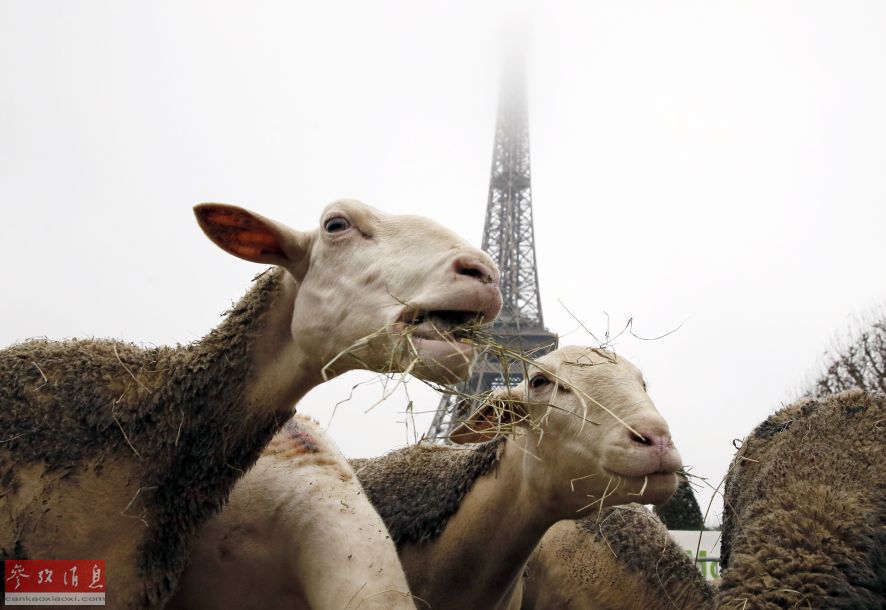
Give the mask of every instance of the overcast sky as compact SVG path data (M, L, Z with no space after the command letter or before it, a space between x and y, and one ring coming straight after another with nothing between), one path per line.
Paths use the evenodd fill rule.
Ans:
M886 296L886 4L879 2L765 2L543 2L528 7L531 145L537 257L545 322L565 343L594 344L567 309L597 335L618 332L631 319L636 334L650 338L680 328L659 341L642 341L624 334L614 348L644 369L652 396L667 419L686 463L717 486L734 452L733 443L800 389L816 371L832 338ZM207 333L260 268L226 255L205 239L193 220L191 205L205 200L241 204L300 229L313 229L326 202L352 196L390 212L419 213L440 220L479 246L483 227L496 107L504 4L459 1L285 2L124 2L0 0L0 259L2 266L0 345L32 337L117 337L150 344L189 342ZM366 412L383 394L380 383L367 383L330 415L354 384L377 377L353 372L310 393L298 407L322 420L348 456L378 455L415 437L404 425L407 399L402 393ZM419 381L408 383L419 434L427 428L438 398ZM722 503L714 501L709 523L718 523Z

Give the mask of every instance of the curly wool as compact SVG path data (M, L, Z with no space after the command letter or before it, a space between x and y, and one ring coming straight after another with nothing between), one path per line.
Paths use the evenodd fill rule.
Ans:
M647 596L642 608L671 608L675 607L708 608L713 606L714 592L691 559L670 535L661 520L641 505L631 504L604 508L598 519L584 519L578 522L580 527L592 533L596 541L606 545L614 555L619 565L632 575L645 581Z
M250 416L241 397L251 374L249 352L252 339L263 325L264 315L280 291L283 271L263 273L249 292L228 313L222 324L201 340L186 346L147 348L111 340L27 341L0 351L0 424L5 439L0 448L0 503L16 494L22 485L15 471L30 463L42 465L46 480L76 479L85 468L100 476L103 462L123 459L138 473L140 492L132 512L142 511L149 526L142 537L138 560L145 598L140 605L153 608L164 600L187 561L187 544L197 527L220 508L241 472L253 464L274 431L288 419L290 413ZM23 515L13 515L11 521L0 524L0 558L25 558L33 514L40 511L37 497Z
M779 608L789 607L838 608L886 608L886 444L883 440L883 427L886 420L886 396L855 390L816 400L809 400L788 406L766 419L744 442L727 477L721 555L723 577L718 598L721 608Z
M401 449L377 458L350 460L369 499L384 521L398 547L408 543L420 543L438 537L478 478L486 474L498 463L506 439L501 438L470 448L420 444Z
M599 513L585 519L561 522L552 527L544 537L528 563L524 575L524 609L540 610L553 608L583 610L602 608L609 610L632 610L636 608L655 610L671 610L675 608L689 608L701 610L713 608L714 592L689 557L671 537L664 525L656 516L640 504L605 507Z

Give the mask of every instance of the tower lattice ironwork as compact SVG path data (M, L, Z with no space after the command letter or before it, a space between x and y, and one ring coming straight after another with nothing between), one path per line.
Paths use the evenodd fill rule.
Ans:
M510 350L529 356L539 356L557 347L557 335L544 328L536 264L531 189L527 89L525 62L513 56L506 62L502 76L482 248L496 261L501 272L502 311L490 330L494 341ZM476 402L462 397L475 396L497 387L516 384L523 380L523 361L503 357L490 351L481 355L475 364L471 378L453 388L453 393L444 395L428 433L429 438L445 439L456 424L473 411Z

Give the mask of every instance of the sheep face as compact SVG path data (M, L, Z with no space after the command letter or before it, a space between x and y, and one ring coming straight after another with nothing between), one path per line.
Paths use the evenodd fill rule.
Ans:
M302 343L310 346L327 367L323 371L330 376L360 367L381 372L407 371L432 382L451 383L469 376L475 348L461 341L470 327L491 322L500 308L499 273L492 259L449 230L424 217L387 215L355 200L344 200L328 205L321 216L319 229L302 233L243 209L207 203L195 208L201 227L214 242L234 255L256 262L275 264L287 270L298 284L298 293L294 303L291 327Z
M600 505L628 502L661 503L672 495L678 483L675 472L682 467L681 458L673 444L667 424L658 412L647 393L641 372L627 360L606 350L577 347L564 347L541 358L529 367L526 379L513 391L524 411L521 427L536 437L537 456L541 461L555 464L560 486L568 489L576 498L589 499L585 505L601 499ZM564 481L563 473L568 473L568 481Z

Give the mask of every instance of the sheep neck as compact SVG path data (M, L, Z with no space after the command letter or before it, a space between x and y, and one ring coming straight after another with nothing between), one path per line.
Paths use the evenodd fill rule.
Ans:
M176 397L163 407L168 411L178 409L184 414L175 439L167 438L164 444L167 454L142 484L154 487L152 528L141 550L140 566L143 571L154 576L148 582L162 582L162 575L181 571L186 560L183 550L191 533L225 501L237 478L257 460L262 448L289 418L294 404L319 380L319 365L312 375L305 349L291 330L291 314L298 287L294 279L283 270L274 270L259 279L251 290L228 314L225 321L199 342L187 348L188 353L170 381ZM168 592L148 592L150 602L163 599Z
M288 273L278 272L282 275L279 294L264 316L264 320L250 347L250 360L253 373L244 395L246 404L257 411L266 413L289 412L298 401L311 389L324 381L322 369L324 364L313 357L321 350L313 349L300 339L297 329L292 327L292 313L298 294L298 284ZM335 373L329 373L326 377L332 377Z
M498 464L494 470L478 479L439 537L421 544L407 544L401 550L401 557L414 593L439 608L508 608L527 561L544 532L557 520L541 509L532 485L526 480L526 461L536 459L527 455L522 438L516 441L507 439ZM465 583L483 583L483 586L465 586Z
M185 417L181 434L205 435L207 426L224 426L225 446L248 445L256 457L273 432L289 419L293 406L306 392L319 383L319 364L311 368L307 351L291 328L291 315L298 288L294 279L283 270L275 269L258 278L254 286L232 309L221 324L200 341L186 349L187 354L170 379L171 390L168 402L179 402ZM179 447L176 453L188 450L175 442Z

